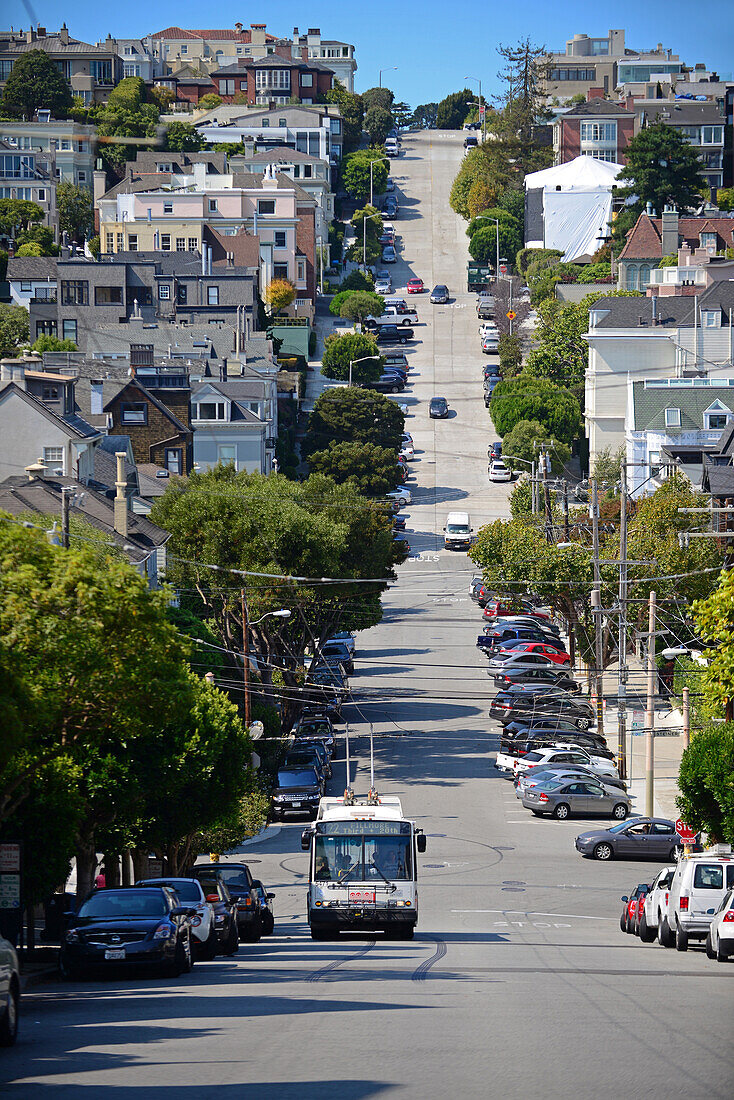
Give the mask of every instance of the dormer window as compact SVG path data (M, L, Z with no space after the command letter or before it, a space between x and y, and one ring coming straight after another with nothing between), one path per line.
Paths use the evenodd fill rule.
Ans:
M702 326L706 328L714 328L721 327L721 315L719 310L702 310L701 312Z
M701 247L715 251L717 243L717 234L713 232L703 232L700 237L701 243Z
M226 414L226 403L217 401L209 401L207 402L200 402L193 407L193 416L195 420L212 421L223 421L227 419Z
M667 428L676 428L681 426L681 410L678 408L666 408L665 413L665 424Z
M720 401L716 400L704 413L704 421L705 429L711 431L718 430L722 430L726 428L731 414L730 410Z

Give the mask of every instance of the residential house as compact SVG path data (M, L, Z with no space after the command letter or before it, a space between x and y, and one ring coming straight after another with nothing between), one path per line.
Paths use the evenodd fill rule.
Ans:
M47 176L58 182L68 182L81 187L92 188L94 164L94 145L96 138L96 127L70 120L58 120L51 118L50 111L41 109L37 113L35 118L29 121L11 120L0 120L0 139L24 155L35 157L36 166L44 165ZM39 205L44 206L44 202L34 197L32 201L39 201Z
M236 63L213 71L210 77L224 103L245 102L266 107L277 105L286 105L295 101L307 104L318 102L334 85L334 72L319 61L294 58L276 49L276 53L260 58L240 58Z
M731 373L734 332L731 319L734 308L734 283L722 281L713 284L696 297L679 296L661 297L654 296L599 299L590 310L589 327L585 337L589 345L589 360L585 381L585 418L591 465L602 450L609 448L615 451L626 442L625 419L627 408L627 382L632 381L701 377L716 379Z
M272 165L275 172L289 176L308 194L317 202L315 228L317 241L321 241L324 247L328 247L328 233L335 211L330 169L325 162L317 157L288 148L275 147L262 151L231 155L228 162L234 172L247 172L258 175Z
M631 494L654 491L670 472L677 469L686 474L696 488L700 488L703 472L704 453L714 450L728 425L734 422L734 377L720 377L711 378L660 378L628 381L626 428L626 460L629 464L629 485Z
M148 365L154 368L144 382L135 373L103 407L103 412L107 414L111 433L129 435L136 465L161 467L171 474L188 475L193 467L192 433L189 408L190 386L188 372L183 362L166 369L151 361Z
M723 255L734 246L734 215L728 216L718 213L714 216L681 217L675 208L667 208L660 217L653 216L651 209L640 215L634 227L629 232L624 246L618 258L618 289L643 290L650 286L652 272L664 257L678 254L680 248L684 247L690 250L704 249L711 256Z
M20 517L38 516L38 526L47 529L60 546L61 489L73 490L69 495L69 509L72 522L72 546L75 538L73 519L77 518L98 531L101 545L124 555L153 590L160 585L166 569L166 545L172 535L151 522L146 516L130 511L124 490L120 490L117 499L112 499L105 493L99 492L87 482L68 476L58 477L31 472L7 477L0 483L0 509Z
M596 96L557 115L553 124L553 146L556 165L566 163L583 154L597 159L620 164L626 164L626 152L634 133L635 115L624 107Z
M55 307L57 298L57 265L58 261L56 257L11 257L8 261L6 277L9 285L11 303L30 310L36 306ZM46 328L37 329L35 323L31 328L31 338L33 342ZM55 326L52 334L56 334ZM52 311L55 319L55 310Z
M122 77L122 64L116 53L115 43L109 37L105 43L94 45L72 38L64 22L58 32L48 32L41 26L3 36L0 46L0 91L4 86L16 60L25 53L36 50L44 50L58 67L67 81L73 95L81 98L85 105L105 101L113 87Z
M58 221L56 198L56 179L52 155L30 150L21 152L7 139L0 137L0 199L14 199L35 202L43 212L42 224L57 231Z
M160 76L153 82L155 87L161 87L170 90L174 97L173 109L190 110L191 106L195 106L204 95L216 92L216 88L210 76L202 70L192 65L185 65L174 72Z
M194 430L194 462L197 468L206 470L218 464L233 464L238 471L242 470L269 473L272 463L274 440L270 440L270 451L267 447L267 425L264 414L265 385L261 380L245 378L220 381L211 378L192 384L191 399L191 423Z
M74 399L74 378L62 375L51 378L38 368L42 365L40 360L23 360L3 359L0 363L0 480L21 474L25 468L40 461L51 472L86 480L94 476L94 450L101 434L76 413Z
M334 167L341 160L343 143L342 119L339 107L335 104L285 106L277 110L222 104L197 119L194 125L208 144L254 142L257 151L286 146L324 161Z
M724 159L726 142L726 116L723 102L699 102L677 98L673 101L657 99L647 100L627 99L627 106L634 111L636 118L636 132L658 122L674 128L694 146L698 153L704 178L715 201L715 190L723 186L724 176Z
M684 67L677 54L659 44L654 50L634 51L626 46L624 29L609 30L604 37L591 37L585 34L577 34L567 41L565 52L551 52L546 56L547 68L541 79L541 88L547 99L555 97L562 102L580 93L587 97L592 90L597 90L602 94L611 95L619 84L629 80L650 79L650 74L666 73L675 74L682 72Z

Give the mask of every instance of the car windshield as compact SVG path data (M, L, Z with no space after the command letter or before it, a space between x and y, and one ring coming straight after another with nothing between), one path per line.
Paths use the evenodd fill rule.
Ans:
M329 723L324 721L319 722L313 722L303 723L298 730L299 736L312 735L325 735L330 734L331 730Z
M461 534L468 533L470 529L469 525L465 524L449 523L447 526L447 533L452 534Z
M148 882L149 885L164 886L168 887L175 892L180 901L187 904L198 904L201 900L201 892L199 883L194 881L186 880L154 880Z
M362 836L357 835L329 836L316 835L314 861L314 879L318 881L334 880L355 882L359 881L404 880L412 878L410 834L395 836Z
M217 867L217 873L228 886L233 886L248 887L249 885L247 873L246 869L236 866L229 868Z
M289 766L298 767L302 767L310 765L318 755L315 749L311 751L306 750L287 754L287 758L286 762Z
M534 762L542 760L543 756L538 752L532 752L527 754L525 758L527 761Z
M304 769L289 771L278 771L278 787L285 788L303 786L314 786L318 784L316 773L313 768Z
M164 916L169 913L164 894L156 890L137 891L126 889L122 890L100 891L85 901L79 910L78 916L84 918L156 918Z

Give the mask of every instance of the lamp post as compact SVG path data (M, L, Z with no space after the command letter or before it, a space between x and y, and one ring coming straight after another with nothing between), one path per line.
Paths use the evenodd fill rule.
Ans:
M288 619L292 612L288 609L281 609L267 613L251 624L248 617L245 589L241 590L241 602L243 629L244 691L245 715L245 726L249 727L251 723L250 700L250 693L249 638L248 634L250 626L257 625L269 617Z
M398 66L394 66L390 67L382 68L379 71L379 87L382 88L382 73L386 71L392 71L397 70Z
M531 509L532 513L536 513L536 460L531 461L520 458L517 456L507 455L502 457L508 458L513 461L528 465L531 469Z
M464 80L470 80L478 82L479 107L479 111L482 123L482 141L484 144L485 136L485 123L486 113L482 99L482 83L480 78L469 76L465 76Z
M370 161L370 205L373 205L373 165L380 162L390 164L390 160L385 157L379 157Z
M373 215L368 215L363 218L363 265L365 272L367 267L366 260L366 224L367 220L373 220L382 217L379 212Z
M378 357L376 356L367 356L354 360L350 360L349 365L348 386L351 387L352 385L352 368L354 364L359 363L365 361L371 361Z

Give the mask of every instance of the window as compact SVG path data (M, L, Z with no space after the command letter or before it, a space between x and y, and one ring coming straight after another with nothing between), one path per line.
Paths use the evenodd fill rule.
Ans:
M286 118L282 117L278 119L278 126L282 128L287 128L287 122Z
M163 214L173 214L173 203L170 201L165 201L163 205Z
M243 93L247 91L247 85L246 81L242 80L244 81L240 81L240 89Z
M169 473L181 475L183 466L183 453L181 448L165 448L165 455L164 464Z
M257 90L272 89L276 89L289 90L291 85L290 69L256 69L255 74L255 85Z
M158 294L159 300L170 300L170 293L171 289L169 284L160 284L158 290Z
M210 213L217 212L217 200L209 198L208 203L208 210Z
M273 266L273 275L274 279L281 279L286 280L289 278L288 265L287 263L275 263Z
M661 464L660 459L660 451L651 451L649 453L649 463L651 474L651 476L659 473Z
M42 394L42 401L58 401L59 397L59 391L58 386L43 385Z
M171 251L171 238L170 234L161 234L161 251Z
M148 407L145 402L140 402L136 403L121 403L120 408L121 424L138 424L143 425L147 424L147 411Z
M305 88L309 88L313 87L313 73L301 73L301 86Z
M270 124L270 123L269 119L263 117L262 122L262 128L269 128Z
M186 238L176 238L176 252L186 252Z
M138 238L137 234L128 234L128 250L134 252L138 251Z
M701 233L700 237L701 245L704 248L716 250L717 242L717 233Z
M160 173L170 173L172 170L172 164L167 162L161 162L156 165L156 170Z
M665 423L666 427L681 427L681 410L678 408L665 408Z
M125 62L123 65L123 73L124 77L140 77L140 65L132 62Z
M228 464L232 464L236 465L236 447L228 445L220 445L217 449L217 454L218 462L224 465Z
M712 327L720 327L721 314L719 310L702 310L701 313L702 325L707 328Z
M124 249L124 232L116 232L116 248L118 252L123 251Z
M726 428L728 421L728 417L726 413L709 413L706 418L708 430L718 430Z
M636 265L632 264L627 265L626 274L626 290L636 290L637 288L638 270Z
M198 242L197 238L188 238L188 252L196 252L198 249Z
M60 147L59 145L61 151L71 151L71 143L70 139L61 138L60 143Z
M40 202L46 202L46 190L40 187L37 191L37 200Z
M90 73L97 83L102 84L109 85L113 84L112 69L112 60L100 60L96 61L92 60L90 63Z
M263 215L275 214L275 200L258 200L258 214Z
M650 265L644 264L640 266L639 285L640 290L644 290L650 281L651 270Z
M36 337L43 335L49 335L56 336L57 330L56 320L40 320L36 322Z
M236 81L233 79L219 79L220 95L235 95L235 87Z
M308 152L310 156L318 157L320 153L320 137L318 132L309 134L308 147Z
M226 402L212 401L210 402L202 402L194 406L194 418L198 420L222 421L226 419Z
M287 235L286 231L277 230L274 234L274 246L277 248L287 248Z
M43 463L51 469L60 467L64 474L64 447L43 447Z
M184 284L179 284L177 288L177 302L180 304L187 304L187 286Z
M308 178L312 178L313 169L313 165L303 165L303 177L307 179Z
M723 140L723 126L717 126L705 125L701 127L701 139L700 143L703 145L718 144L722 144Z
M77 280L61 280L61 305L68 305L87 306L89 303L88 293L89 285L87 281Z
M297 282L299 286L305 286L306 282L306 264L305 260L299 259L297 261Z
M210 306L215 306L219 305L219 286L207 286L207 304Z
M180 47L180 53L185 56L188 52L188 46L185 44L181 44Z
M616 145L617 135L617 126L616 122L594 122L582 121L580 125L580 136L582 142L599 142L612 144Z
M105 251L108 253L112 253L114 250L114 234L108 231L105 235Z
M9 77L12 70L13 64L13 60L0 60L0 81L5 81Z
M122 304L122 287L109 287L99 286L95 288L95 305L99 306L118 305Z
M29 282L25 282L21 281L21 293L32 293L32 283L28 281Z

